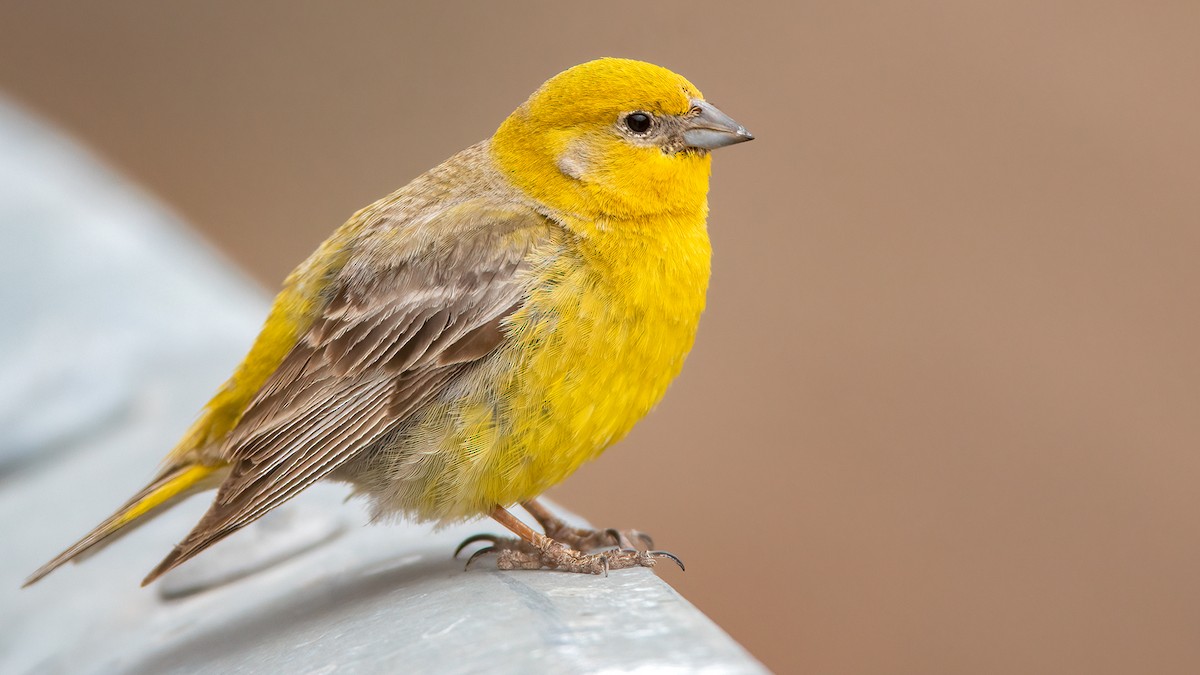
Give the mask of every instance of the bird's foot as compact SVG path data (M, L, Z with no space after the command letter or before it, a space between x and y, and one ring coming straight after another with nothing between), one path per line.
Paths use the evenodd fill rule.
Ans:
M496 554L497 566L501 570L536 569L552 569L566 572L607 575L608 571L636 567L653 567L660 558L672 560L683 569L684 565L678 557L666 551L640 551L633 547L612 549L587 554L552 538L535 533L532 541L483 534L470 537L461 544L455 556L467 545L480 541L488 541L490 545L475 552L467 561L468 568L475 559L488 554Z
M521 503L523 507L537 520L546 536L579 551L594 551L601 548L616 546L621 549L639 549L648 550L654 548L653 539L647 534L637 530L597 529L574 527L554 515L536 499ZM642 545L635 545L635 541Z
M571 526L560 520L556 520L542 524L548 537L579 551L591 551L614 546L620 549L652 549L654 545L653 539L647 534L637 530L593 529Z

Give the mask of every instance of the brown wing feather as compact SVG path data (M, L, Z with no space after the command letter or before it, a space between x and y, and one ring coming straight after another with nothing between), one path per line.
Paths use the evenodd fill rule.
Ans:
M146 583L256 519L331 472L403 421L412 411L435 396L471 362L490 353L504 340L500 321L523 302L526 291L520 272L528 251L544 237L548 223L532 212L515 214L510 210L493 225L455 234L454 241L389 256L369 239L341 272L323 312L255 396L225 444L232 469L208 512L193 530L147 578Z

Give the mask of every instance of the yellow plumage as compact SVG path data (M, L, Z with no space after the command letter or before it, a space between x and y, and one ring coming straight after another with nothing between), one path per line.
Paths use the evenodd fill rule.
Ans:
M532 500L622 437L659 401L692 345L709 279L711 250L705 226L711 148L750 138L680 76L648 63L602 58L553 77L502 124L493 138L469 149L354 216L289 276L250 352L167 459L159 477L108 521L32 576L30 582L187 494L219 483L220 490L209 514L148 580L257 518L322 476L347 481L379 511L444 522L484 514Z

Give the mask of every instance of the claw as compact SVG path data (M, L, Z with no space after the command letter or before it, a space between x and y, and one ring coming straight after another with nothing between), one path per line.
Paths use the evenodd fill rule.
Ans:
M654 557L668 558L674 562L680 567L681 571L686 571L684 564L680 558L670 552L659 550L654 550L652 551L648 551L647 554Z
M651 536L646 533L637 530L633 530L632 534L639 539L644 543L647 549L652 549L654 546L654 542Z
M604 533L612 539L615 545L620 546L621 544L622 536L620 531L614 528L608 528L604 530Z
M464 567L464 571L467 571L472 563L478 558L484 555L497 552L497 548L493 546L488 546L473 553L468 559Z
M493 544L497 543L499 537L491 534L481 533L469 537L462 541L456 549L452 557L456 559L462 551L465 548L471 544L480 541L488 541Z

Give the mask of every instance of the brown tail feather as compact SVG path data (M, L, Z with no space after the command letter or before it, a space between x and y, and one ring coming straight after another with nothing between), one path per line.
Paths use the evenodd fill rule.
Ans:
M195 464L184 464L166 470L88 534L30 575L22 587L32 585L67 562L82 560L158 515L190 494L216 487L227 472L225 466L206 466Z
M192 536L178 545L140 582L143 587L148 585L167 572L190 559L204 550L241 528L233 528L228 531L210 535L202 541L192 543Z

